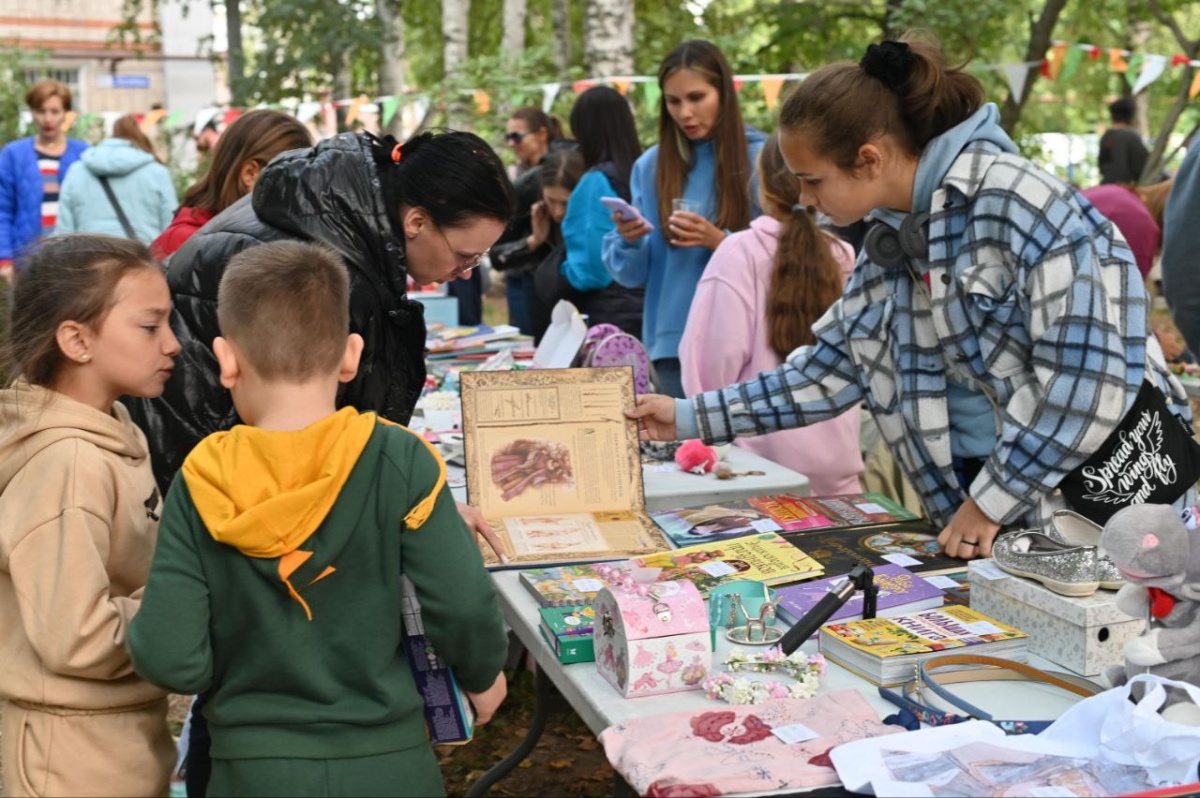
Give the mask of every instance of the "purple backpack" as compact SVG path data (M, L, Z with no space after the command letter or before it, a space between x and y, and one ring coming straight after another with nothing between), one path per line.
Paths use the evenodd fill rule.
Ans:
M612 324L602 323L589 328L577 359L578 366L587 368L631 366L634 372L634 389L637 394L654 393L657 382L649 355L641 341Z

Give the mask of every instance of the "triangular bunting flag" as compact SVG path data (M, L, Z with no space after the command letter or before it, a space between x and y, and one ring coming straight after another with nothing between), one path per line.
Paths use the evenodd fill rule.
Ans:
M781 91L784 81L782 78L765 78L761 80L761 85L768 111L773 111L778 102Z
M151 131L156 124L167 115L166 109L160 108L149 111L141 121L139 127L145 133Z
M1064 63L1067 45L1061 42L1053 45L1052 50L1047 54L1048 68L1049 73L1048 76L1051 80L1057 80Z
M72 126L78 118L78 113L74 111L67 111L61 124L61 130L65 132L70 130Z
M614 87L622 97L626 95L631 84L631 82L627 80L614 79L612 82Z
M549 114L553 106L553 104L563 84L555 82L556 83L544 83L540 85L543 92L543 96L542 109L544 113Z
M1133 53L1128 62L1128 67L1124 74L1126 82L1132 85L1140 71L1144 60L1144 54L1140 53Z
M381 98L381 124L384 128L388 127L395 116L399 108L400 102L399 98L394 96Z
M1077 71L1081 62L1083 55L1083 50L1076 46L1072 46L1066 51L1060 76L1065 80L1073 78Z
M740 93L744 85L745 81L740 78L733 78L733 85L736 92Z
M1132 91L1135 95L1159 79L1165 71L1167 64L1167 57L1163 55L1148 55L1133 87Z
M477 113L484 115L489 113L491 106L491 98L489 93L483 90L474 90L473 97Z
M1124 51L1118 48L1113 48L1109 50L1109 59L1110 67L1113 71L1121 73L1127 72L1129 66L1124 57Z
M1194 75L1189 91L1189 99L1194 99L1200 92L1200 71L1197 71Z
M1171 65L1173 67L1187 64L1191 61L1186 55L1180 54L1174 54L1171 59Z
M1015 64L1005 64L1002 68L1009 86L1014 102L1020 104L1024 96L1027 81L1029 73L1029 65L1022 63Z
M348 127L352 126L357 119L363 106L369 102L369 97L362 95L354 98L350 101L350 105L346 115L345 125Z
M1088 45L1087 48L1089 55L1092 60L1099 60L1101 53L1101 49L1093 45Z
M580 94L595 85L595 81L588 79L584 79L573 82L573 89L576 94Z
M654 108L660 104L661 94L661 90L657 81L652 80L642 84L642 90L647 104Z
M226 111L223 120L225 125L227 126L241 116L243 112L239 109L234 108Z
M184 112L181 110L176 110L170 112L165 121L165 125L169 128L177 127L184 120Z
M322 111L322 106L320 102L312 101L304 101L299 103L295 115L297 119L303 123L309 122Z

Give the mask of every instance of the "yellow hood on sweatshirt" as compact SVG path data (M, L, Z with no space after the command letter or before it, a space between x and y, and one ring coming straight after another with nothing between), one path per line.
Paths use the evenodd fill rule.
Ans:
M245 555L257 558L280 558L279 573L291 596L301 603L311 620L310 608L287 579L313 554L299 549L325 521L379 421L374 414L359 414L352 408L346 408L297 432L268 431L245 425L206 437L188 456L182 470L192 501L214 540L235 547ZM330 566L317 579L323 578L336 570Z

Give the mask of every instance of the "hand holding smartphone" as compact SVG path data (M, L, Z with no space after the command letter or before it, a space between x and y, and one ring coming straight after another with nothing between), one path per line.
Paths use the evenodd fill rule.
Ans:
M622 222L628 222L639 220L643 222L651 229L654 227L642 216L639 210L621 198L617 197L601 197L600 202L613 213L617 214Z

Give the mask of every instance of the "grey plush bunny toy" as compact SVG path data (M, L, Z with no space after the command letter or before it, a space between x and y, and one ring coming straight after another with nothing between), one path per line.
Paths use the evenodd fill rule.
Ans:
M1133 674L1148 672L1175 680L1200 684L1200 532L1189 531L1175 509L1167 505L1133 505L1116 512L1104 527L1100 542L1102 547L1128 581L1117 594L1117 606L1131 616L1149 619L1147 631L1125 644L1126 665L1109 667L1104 676L1113 685L1123 684Z

